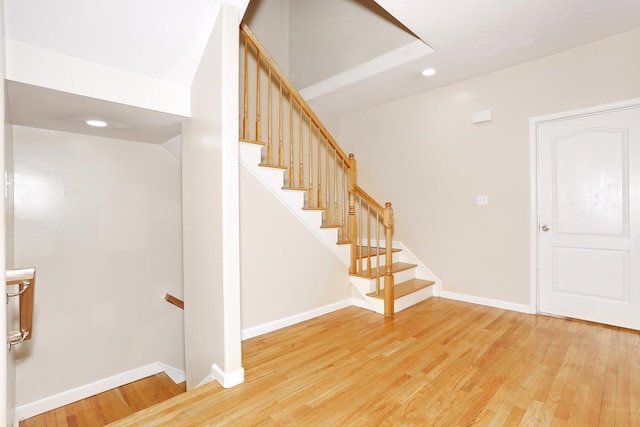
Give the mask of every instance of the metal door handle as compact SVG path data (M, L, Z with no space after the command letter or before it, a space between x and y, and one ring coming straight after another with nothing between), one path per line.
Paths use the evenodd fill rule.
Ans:
M548 232L550 229L551 228L547 225L543 225L541 228L542 231L544 232Z

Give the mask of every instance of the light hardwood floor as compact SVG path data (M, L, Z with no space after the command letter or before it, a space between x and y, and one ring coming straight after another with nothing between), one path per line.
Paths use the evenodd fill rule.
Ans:
M185 383L176 384L163 372L135 382L119 387L25 420L20 422L20 427L95 427L102 426L130 415L140 410L161 402L185 391Z
M433 298L400 313L393 320L353 307L243 342L246 383L226 390L212 383L176 397L117 422L112 426L216 426L220 425L371 426L523 426L540 425L611 426L640 425L640 332L586 322L523 314L443 299Z

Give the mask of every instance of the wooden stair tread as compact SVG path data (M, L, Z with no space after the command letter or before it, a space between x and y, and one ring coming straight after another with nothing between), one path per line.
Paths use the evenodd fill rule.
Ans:
M337 245L340 245L351 244L351 241L347 240L339 240L338 242L337 240Z
M283 190L298 191L304 191L304 192L308 191L308 189L304 187L295 187L283 186L282 188Z
M303 207L302 210L317 211L322 211L326 210L325 208L317 207Z
M324 229L341 228L342 228L342 225L332 224L328 224L326 225L321 225L320 229L321 228Z
M242 142L254 144L262 146L265 146L266 144L265 142L261 142L256 140L252 140L240 138L240 142Z
M427 280L419 279L412 279L405 282L403 282L394 286L394 299L397 299L401 297L431 286L436 282ZM368 293L367 296L380 299L384 299L384 291L382 288L380 296L374 292L372 293Z
M371 278L380 277L384 276L385 270L385 266L380 266L379 273L376 272L376 268L368 269L363 271L359 273L351 274L353 276L367 278ZM394 273L406 270L417 267L416 264L403 263L401 262L397 262L392 264L391 268L391 272Z
M357 258L365 258L378 255L377 254L377 247L362 246L358 248L358 251ZM380 257L385 255L386 248L379 248ZM402 251L400 250L402 249L393 248L392 249L393 253Z
M274 168L279 169L286 170L289 169L285 166L277 165L273 164L261 163L258 165L261 167Z

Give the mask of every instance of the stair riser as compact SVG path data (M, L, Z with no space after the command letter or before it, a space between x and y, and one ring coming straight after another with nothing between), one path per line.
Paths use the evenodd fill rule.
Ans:
M431 286L396 299L394 300L394 312L397 313L421 302L433 296L433 286ZM374 311L380 314L384 314L384 300L376 298L366 297L365 298Z
M394 308L396 313L421 302L433 296L433 286L428 286L430 287L425 288L399 298L395 300Z
M399 283L407 281L411 279L416 278L416 271L415 267L410 269L401 271L401 272L394 273L394 283Z
M362 296L364 296L368 293L375 292L376 290L376 280L352 276L351 279L352 284L353 284ZM394 273L394 284L404 282L409 280L415 278L415 268L411 268L400 272ZM384 279L383 275L380 279L380 288L383 289L384 287Z
M384 254L381 254L380 257L374 256L369 257L365 258L362 258L362 264L364 269L369 269L369 265L370 265L372 269L377 267L379 260L381 268L386 264L386 258ZM393 261L398 261L398 253L395 253L392 257Z

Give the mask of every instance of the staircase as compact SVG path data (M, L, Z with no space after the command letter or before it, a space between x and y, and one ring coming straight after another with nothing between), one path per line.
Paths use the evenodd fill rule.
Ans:
M434 286L440 282L402 243L393 241L393 211L390 202L382 206L357 185L357 164L353 154L347 156L248 28L245 24L241 29L241 86L240 163L277 198L349 268L352 284L363 299L361 306L391 317L396 313L434 295Z

